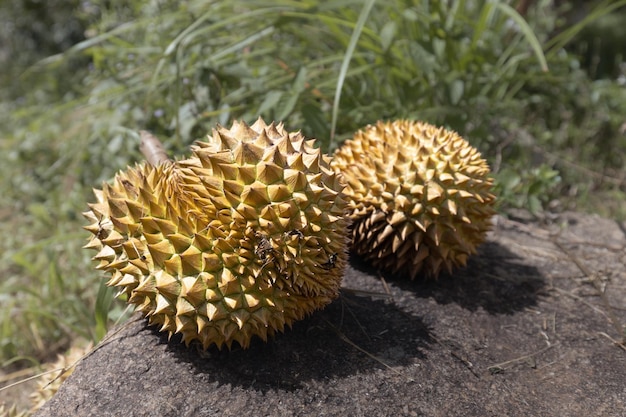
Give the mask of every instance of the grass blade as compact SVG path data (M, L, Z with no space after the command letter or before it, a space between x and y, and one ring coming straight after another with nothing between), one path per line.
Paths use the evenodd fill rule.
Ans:
M626 0L616 1L608 0L598 3L596 6L590 13L587 13L583 19L569 27L547 42L546 47L549 56L553 55L575 38L577 34L583 30L587 26L596 20L614 11L618 10L622 7L626 6Z
M368 0L362 10L353 32L341 66L337 82L334 101L333 102L332 116L330 136L328 147L329 152L333 147L334 139L338 115L339 105L343 85L351 59L354 53L355 48L366 21L373 6L376 0Z
M533 50L541 67L544 72L548 71L547 61L541 45L534 32L523 17L514 9L510 6L504 3L497 2L496 7L515 21Z
M108 328L109 312L114 298L112 289L106 285L104 279L100 283L95 306L95 316L96 324L95 331L96 340L101 340L107 332Z

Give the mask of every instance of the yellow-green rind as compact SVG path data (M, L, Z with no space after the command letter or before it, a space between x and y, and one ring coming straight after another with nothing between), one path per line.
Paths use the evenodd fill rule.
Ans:
M342 216L346 206L342 193L344 186L339 175L330 168L329 159L300 134L287 132L282 125L266 125L260 118L253 126L236 122L230 130L218 126L206 142L197 143L189 159L157 166L139 165L119 174L111 185L95 193L98 200L85 215L93 222L87 228L94 235L87 247L97 249L98 267L112 274L108 285L119 287L149 320L170 334L180 333L186 344L197 339L205 349L212 345L230 347L234 341L246 348L255 335L263 340L332 301L337 296L346 260L347 220Z
M352 222L352 249L378 268L395 273L406 273L413 279L419 274L436 278L443 269L449 272L466 264L468 257L476 252L476 247L483 242L490 227L495 197L492 193L493 180L489 176L489 167L478 151L455 132L421 122L399 120L391 122L378 122L359 131L336 151L332 163L333 168L344 175L347 185L345 192L349 201L349 211Z

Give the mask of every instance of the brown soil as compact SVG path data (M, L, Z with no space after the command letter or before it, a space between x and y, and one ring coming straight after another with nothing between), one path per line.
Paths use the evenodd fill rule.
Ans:
M109 334L107 340L83 361L54 398L39 412L38 416L214 416L626 416L626 350L622 325L626 320L626 235L622 224L592 216L565 214L549 227L498 218L488 242L463 270L435 281L408 281L400 277L383 277L354 260L347 271L341 299L266 344L258 341L247 350L198 352L147 328L143 319L137 318Z

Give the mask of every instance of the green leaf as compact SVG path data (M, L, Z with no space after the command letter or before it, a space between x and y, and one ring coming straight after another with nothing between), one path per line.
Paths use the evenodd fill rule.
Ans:
M307 74L307 69L305 66L301 66L296 76L292 85L292 90L295 92L300 93L304 91L306 87L308 72Z
M380 33L380 40L383 51L386 52L391 45L394 39L397 29L397 23L394 21L390 21L385 23Z
M541 202L538 197L538 196L534 195L530 195L528 198L528 209L531 213L536 215L540 213L542 210L542 206Z
M281 91L274 90L266 93L264 99L259 107L258 112L261 116L270 117L270 115L275 109L277 105L281 99L284 93Z
M446 40L441 39L437 38L433 38L432 41L432 46L434 54L437 58L438 59L442 61L445 60L445 52L447 44L448 44Z
M458 104L463 95L464 89L464 83L463 81L459 79L454 79L450 84L450 100L451 104L455 105Z
M290 115L294 108L300 96L298 92L291 90L283 95L281 100L276 107L276 121L283 121Z

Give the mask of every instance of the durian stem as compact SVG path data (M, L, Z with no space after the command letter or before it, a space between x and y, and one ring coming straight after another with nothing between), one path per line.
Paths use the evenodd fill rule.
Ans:
M141 141L140 146L140 150L150 165L157 166L166 161L171 161L164 149L162 144L158 138L151 133L142 129L139 133Z

